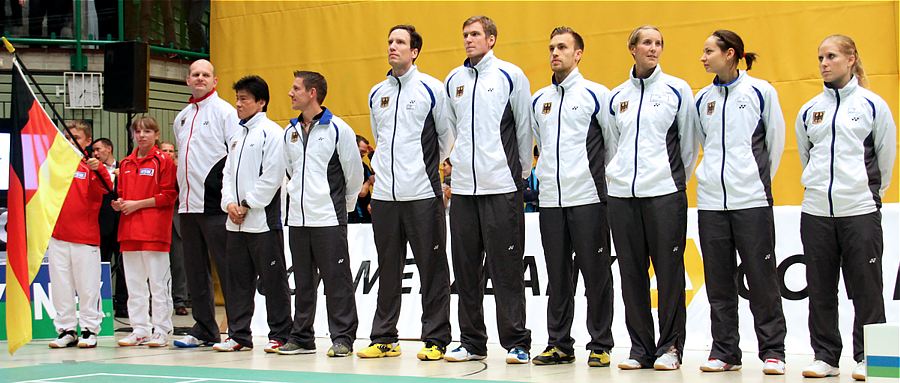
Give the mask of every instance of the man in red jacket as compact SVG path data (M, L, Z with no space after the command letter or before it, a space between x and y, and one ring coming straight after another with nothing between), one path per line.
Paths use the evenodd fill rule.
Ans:
M82 161L74 174L73 180L57 220L47 251L53 291L51 295L56 314L53 322L60 335L49 344L49 348L63 348L77 345L82 348L95 348L102 318L100 307L101 270L100 265L100 233L98 218L103 196L112 184L107 170L97 172L101 164L99 160L91 158ZM91 128L83 120L66 123L72 135L68 138L80 148L90 145L92 138ZM76 321L75 302L77 292L80 311ZM77 337L75 330L77 324L81 326L81 339Z

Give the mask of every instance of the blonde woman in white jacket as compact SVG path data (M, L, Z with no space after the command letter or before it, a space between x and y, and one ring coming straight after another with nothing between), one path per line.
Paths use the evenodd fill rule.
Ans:
M859 53L853 40L844 35L833 35L826 38L818 48L819 67L824 83L824 91L805 104L800 110L796 124L798 149L803 169L801 180L805 188L800 228L806 263L807 290L809 294L809 329L815 361L802 372L805 377L826 377L839 375L838 364L842 347L839 329L837 296L839 277L843 274L848 293L854 305L853 356L858 365L853 372L854 379L865 380L866 374L863 345L863 325L885 322L882 270L883 235L880 209L882 196L889 185L895 157L896 127L889 108L882 98L865 88L866 79Z
M774 255L775 237L771 185L783 151L785 126L776 91L768 82L751 77L747 72L752 68L757 54L745 51L743 39L733 31L717 30L706 39L700 59L708 73L716 74L711 84L698 92L695 105L699 117L698 132L705 153L696 173L698 184L698 225L710 311L713 342L709 358L699 369L706 372L736 371L741 368L742 351L739 346L738 317L738 282L737 255L741 260L741 266L746 276L759 350L758 357L764 361L763 373L774 375L784 374L786 324L782 308ZM738 63L743 60L748 71L738 70Z
M611 91L611 96L604 107L610 132L608 147L610 160L607 167L609 222L621 272L627 326L632 344L630 356L618 365L621 369L655 368L659 370L679 369L685 336L685 287L683 254L686 241L687 205L685 186L695 163L699 144L695 137L696 116L691 88L685 81L663 73L658 63L663 50L663 39L659 29L643 25L632 32L628 45L635 62L628 80ZM653 317L651 311L649 269L651 261L655 270L659 296L659 339L655 342Z

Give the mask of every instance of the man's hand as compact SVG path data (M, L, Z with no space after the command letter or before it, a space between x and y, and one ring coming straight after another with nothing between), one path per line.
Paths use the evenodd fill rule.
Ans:
M229 203L227 206L227 210L229 218L234 224L241 225L243 222L246 212L244 208L235 203Z
M100 161L95 158L88 158L86 162L88 166L91 170L96 170L98 169L100 165Z

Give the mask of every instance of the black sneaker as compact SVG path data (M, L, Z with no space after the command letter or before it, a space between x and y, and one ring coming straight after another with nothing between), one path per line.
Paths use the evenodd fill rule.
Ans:
M532 359L532 363L536 365L545 365L568 364L575 361L575 355L570 355L565 353L555 346L548 346L543 353Z

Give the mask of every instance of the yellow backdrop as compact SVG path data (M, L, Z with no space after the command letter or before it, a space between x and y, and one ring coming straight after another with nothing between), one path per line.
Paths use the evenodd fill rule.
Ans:
M697 91L712 80L699 61L703 41L715 29L732 29L743 37L747 50L760 54L751 75L770 81L778 91L788 128L785 152L773 186L776 205L800 205L803 191L793 126L800 106L823 89L817 69L817 46L825 36L839 32L855 38L873 90L888 101L896 123L898 115L898 1L875 2L441 2L395 2L213 1L211 11L211 52L220 82L220 94L227 100L234 100L230 85L243 75L258 74L268 81L271 94L270 117L282 124L294 116L287 93L293 80L292 71L299 69L323 72L329 84L326 105L343 118L360 134L371 138L367 107L367 91L383 78L389 67L386 60L387 29L401 23L414 24L424 37L424 47L417 63L421 70L441 80L465 59L460 26L469 15L484 14L493 18L498 26L497 56L520 66L531 81L532 92L548 84L550 79L547 45L550 31L559 24L571 26L584 36L586 48L580 68L586 77L612 88L625 81L632 61L625 44L629 33L637 25L654 24L662 30L666 46L660 62L665 72L684 79ZM895 164L892 183L885 202L898 202L898 168ZM694 181L687 194L695 205Z

